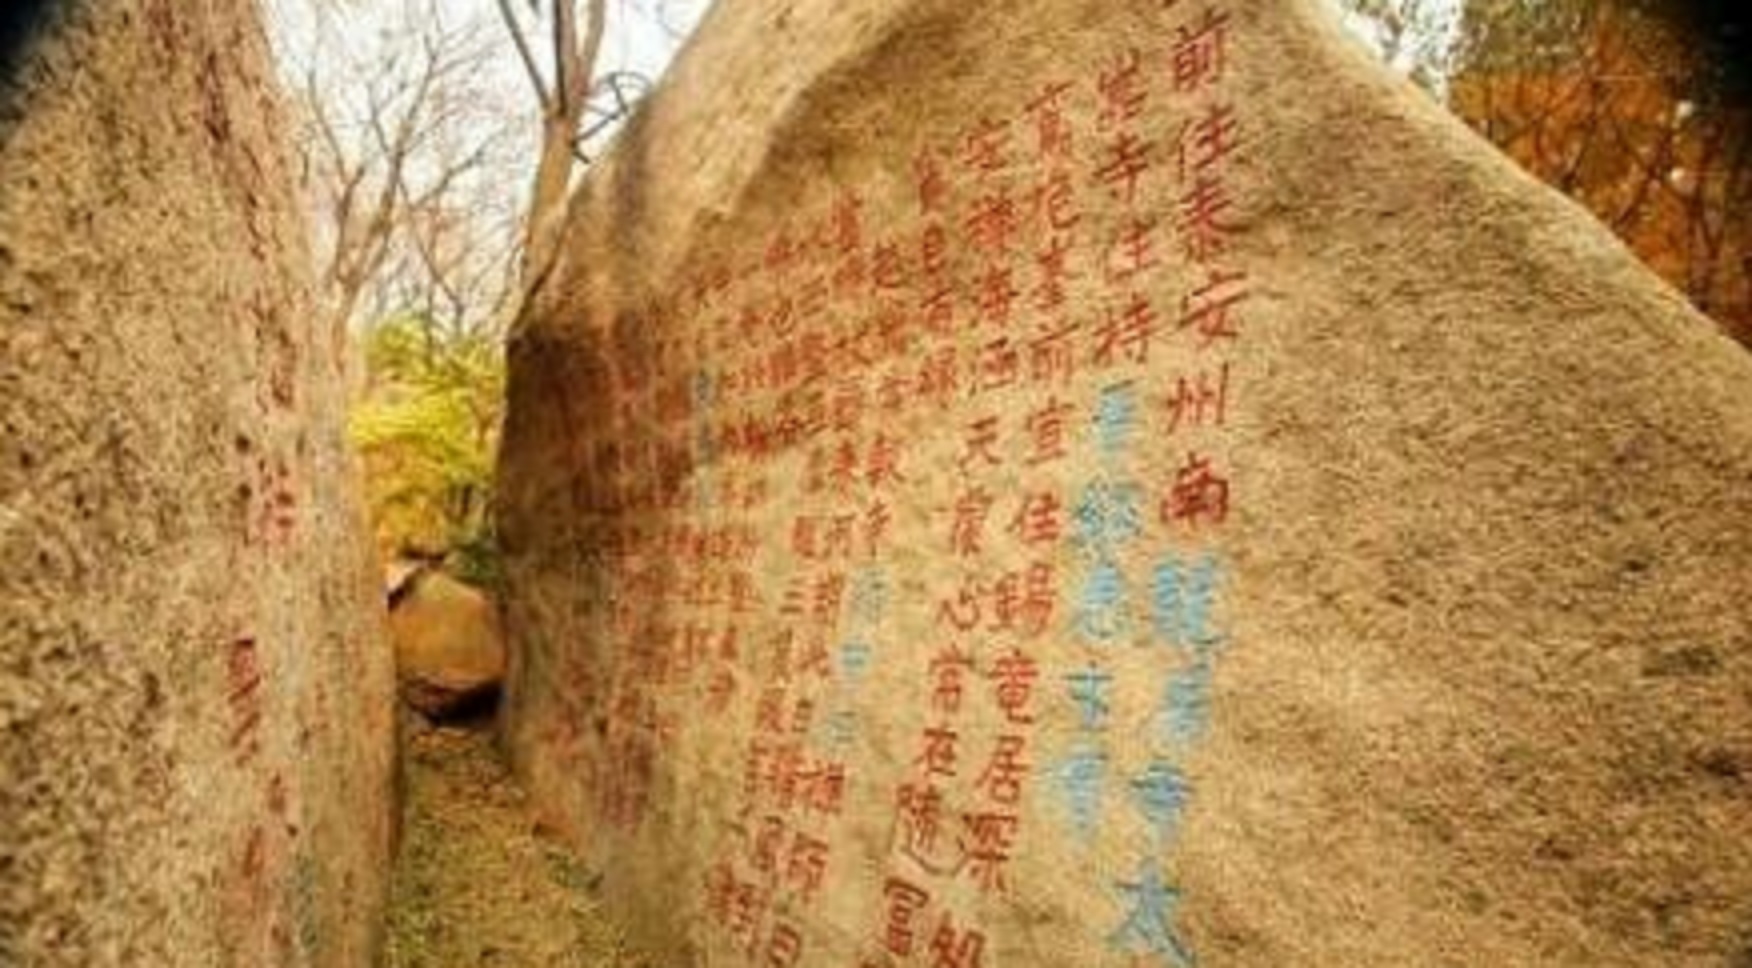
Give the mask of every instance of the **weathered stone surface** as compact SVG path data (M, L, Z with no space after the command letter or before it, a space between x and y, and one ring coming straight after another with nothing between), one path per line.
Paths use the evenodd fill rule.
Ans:
M440 572L427 570L412 577L392 601L390 617L401 695L414 708L431 717L448 717L479 706L499 692L505 670L505 647L495 606L485 594Z
M362 966L374 962L391 837L393 674L376 571L341 436L345 395L331 334L313 331L303 234L280 139L284 130L255 7L242 0L121 0L62 4L0 115L0 748L0 964L25 966Z
M384 566L384 591L388 604L392 609L400 598L410 590L412 585L430 566L423 562L403 559L388 559Z
M566 257L515 340L503 487L510 598L509 736L538 803L589 850L644 942L682 965L1695 965L1744 963L1752 933L1752 638L1743 580L1752 568L1752 364L1595 225L1353 50L1312 0L1022 1L722 0L658 96L589 181ZM1134 195L1121 175L1141 156Z

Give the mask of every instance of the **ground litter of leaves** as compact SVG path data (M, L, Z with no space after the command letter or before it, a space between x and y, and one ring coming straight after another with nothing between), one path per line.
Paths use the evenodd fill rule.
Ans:
M522 795L503 765L484 729L440 727L413 731L405 746L408 803L401 849L394 873L384 966L394 968L652 968L631 953L594 894L595 878L560 844L539 834Z

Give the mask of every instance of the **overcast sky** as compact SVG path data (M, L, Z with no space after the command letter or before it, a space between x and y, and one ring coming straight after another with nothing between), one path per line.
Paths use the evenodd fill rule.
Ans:
M395 27L407 7L403 0L266 0L265 6L274 36L284 52L299 56L320 40L327 44L344 43L363 54L373 43L373 35ZM654 77L660 74L675 53L675 35L690 32L710 0L610 0L610 34L604 49L605 69L631 69ZM452 26L480 20L500 23L495 0L430 0L438 15ZM528 10L528 0L512 0L518 10ZM514 69L509 48L505 65Z
M497 117L520 116L533 123L533 103L528 83L498 15L497 0L263 0L276 49L294 84L312 62L322 65L326 74L339 75L339 64L369 65L381 62L385 51L423 24L435 20L452 29L473 25L492 53L473 85L479 100L491 105ZM598 74L627 70L652 79L660 77L711 0L609 0L610 22ZM1406 73L1417 59L1438 61L1458 39L1460 0L1389 0L1402 10L1416 11L1410 40L1393 66ZM1352 30L1367 41L1378 40L1378 33L1365 18L1346 17ZM527 12L533 0L510 0L516 9ZM1327 0L1334 10L1344 9L1341 0ZM538 44L544 38L538 29L533 38Z
M418 39L446 33L464 37L481 51L477 60L446 88L440 139L409 161L410 190L417 194L422 181L434 183L447 158L463 157L489 137L484 163L456 181L446 199L491 237L513 238L532 179L540 128L536 100L499 13L498 0L263 0L272 39L289 87L302 91L307 72L314 68L325 115L353 158L370 156L374 142L367 124L367 90L393 90L398 50L403 75L419 60ZM609 0L609 25L597 74L627 71L658 80L712 0ZM1403 9L1420 12L1397 67L1406 72L1416 60L1437 61L1458 36L1459 0L1389 0ZM535 24L530 0L509 0L529 21L528 35L544 73L552 73L547 27ZM325 227L320 189L311 191L313 226L320 249ZM1367 21L1351 16L1350 25L1365 41L1380 38ZM585 144L587 154L598 157L612 134L612 128ZM324 144L307 128L299 129L305 146ZM509 243L488 248L509 251ZM1328 0L1336 11L1343 0Z
M373 65L420 26L435 21L452 30L473 27L492 50L476 83L481 93L508 111L532 108L532 94L499 15L496 0L264 0L275 49L289 78L299 78L313 62L335 74L342 63ZM661 76L687 34L693 29L711 0L609 0L609 25L597 74L626 70L654 79ZM537 26L529 32L544 72L552 70L542 43L547 34ZM515 9L527 13L530 0L511 0Z
M446 37L444 60L467 64L465 69L450 74L426 102L423 117L442 119L419 128L427 133L404 169L408 193L418 197L436 184L448 185L440 203L459 227L451 251L469 253L465 277L486 288L484 297L468 299L469 306L494 307L493 287L506 276L534 171L540 132L538 103L495 0L263 0L269 32L286 86L297 95L290 137L301 146L301 184L312 215L308 222L321 260L337 236L334 218L341 182L327 145L338 142L349 165L381 157L370 123L372 99L387 103L383 118L392 130L409 103L407 79L424 63L421 41ZM609 0L609 24L596 75L629 70L654 80L661 75L711 0ZM394 314L407 299L405 281L422 278L409 241L398 234L390 260L371 285L361 320ZM530 0L510 0L527 24L526 33L551 91L551 27L536 23ZM384 166L374 159L367 173L363 197L372 197ZM335 140L321 136L306 105L316 102ZM584 146L589 155L598 156L614 132L608 127ZM443 177L461 158L481 159L456 177ZM315 98L305 97L309 77L315 76Z

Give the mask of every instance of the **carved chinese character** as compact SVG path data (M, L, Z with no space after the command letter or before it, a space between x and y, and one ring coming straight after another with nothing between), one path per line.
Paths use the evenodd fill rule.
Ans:
M1220 563L1216 555L1208 553L1193 563L1171 555L1156 565L1153 584L1153 624L1158 635L1168 643L1201 656L1222 642L1222 635L1215 629L1212 615L1222 574Z
M916 390L918 395L931 400L939 406L947 407L958 395L960 386L960 363L954 346L945 346L934 352L921 361Z
M1052 772L1054 784L1074 832L1086 840L1093 836L1100 821L1105 782L1109 764L1108 752L1089 740L1079 740L1055 766Z
M854 193L845 193L836 199L830 216L831 245L837 255L847 256L863 247L863 201Z
M1166 745L1188 744L1202 735L1210 720L1210 696L1212 684L1212 665L1208 656L1201 656L1189 665L1175 671L1168 678L1160 706L1155 715L1155 730Z
M1051 561L1038 561L1030 564L1024 573L1022 597L1018 619L1024 633L1030 636L1038 636L1044 633L1051 625L1057 605L1058 594L1056 566Z
M951 552L962 557L978 556L982 553L985 527L996 500L982 487L976 486L963 492L959 495L953 508L953 519L949 544Z
M884 948L891 954L901 957L908 957L914 952L917 941L916 923L918 916L929 904L930 896L926 891L900 878L889 877L884 885L883 895L886 906L883 933Z
M889 528L892 523L892 513L886 501L878 500L871 503L865 512L862 523L866 544L866 554L873 557L881 553Z
M974 669L973 659L952 644L941 649L930 663L930 674L933 685L931 703L934 710L946 716L952 716L959 712L964 692L964 676ZM938 743L948 742L947 754L950 771L947 775L953 775L953 734L946 739L938 734L934 739Z
M750 847L749 862L755 870L765 873L777 872L779 863L778 857L787 831L783 818L775 815L763 817Z
M1122 546L1130 542L1142 533L1142 514L1139 508L1141 489L1133 482L1096 479L1086 485L1073 509L1076 545L1091 558L1109 558Z
M878 433L872 439L865 464L865 481L870 487L881 488L903 483L907 480L900 470L900 443L888 434Z
M1158 265L1154 247L1155 224L1134 218L1126 220L1107 252L1105 276L1110 286L1133 282L1139 276Z
M937 283L929 288L920 298L920 324L926 331L940 335L946 335L952 332L955 326L956 312L955 288L946 283ZM890 410L899 408L890 406Z
M728 929L733 939L747 947L753 947L759 932L760 925L765 917L769 899L759 885L743 881L736 884L733 889Z
M1000 122L986 117L980 119L968 132L963 140L961 163L965 169L979 177L985 177L1007 170L1010 164L1010 146L1011 130L1008 122Z
M1135 202L1139 180L1151 167L1150 154L1155 144L1145 140L1132 131L1126 130L1113 137L1105 144L1105 161L1095 172L1097 182L1107 187L1114 198L1129 206Z
M1091 419L1091 431L1095 442L1104 457L1112 458L1125 454L1130 449L1138 421L1137 389L1134 382L1125 381L1101 387Z
M768 945L766 968L793 968L802 960L803 940L796 927L788 923L780 922L774 924Z
M825 475L827 484L834 492L843 497L853 489L858 481L861 462L855 443L849 439L843 439L833 445L828 455Z
M1097 84L1100 106L1098 120L1103 129L1125 128L1142 116L1148 93L1144 80L1142 56L1138 50L1131 48L1118 57L1115 63L1099 72Z
M1078 277L1070 268L1069 258L1072 251L1069 237L1063 233L1055 233L1049 237L1046 247L1037 252L1035 259L1038 272L1038 280L1032 291L1034 307L1044 312L1051 313L1065 308L1068 301L1068 285Z
M1129 953L1162 957L1177 968L1190 968L1194 963L1191 953L1179 936L1175 923L1175 912L1181 897L1181 891L1168 885L1152 861L1145 860L1135 880L1115 883L1127 905L1125 919L1109 938L1110 947Z
M1229 363L1223 363L1219 367L1214 381L1208 372L1201 372L1190 379L1183 375L1177 378L1174 390L1167 395L1165 401L1168 417L1166 432L1172 434L1182 429L1225 426L1229 384Z
M1178 177L1182 183L1195 176L1217 174L1217 169L1240 145L1240 124L1231 106L1223 103L1211 103L1197 119L1185 122L1182 126L1177 139Z
M1111 710L1110 697L1113 680L1112 674L1097 667L1091 667L1065 675L1069 697L1077 708L1079 727L1086 732L1098 732L1105 731Z
M1175 91L1185 93L1194 92L1221 82L1226 69L1229 14L1208 7L1196 23L1178 28L1170 59Z
M812 898L820 889L825 876L829 850L828 843L798 831L791 844L785 874L787 884L806 898Z
M1122 359L1140 365L1148 362L1149 349L1154 337L1159 317L1149 299L1140 293L1132 293L1119 307L1108 306L1102 321L1093 332L1095 344L1092 356L1094 365L1104 367L1114 365Z
M1035 190L1032 199L1033 208L1043 220L1048 230L1057 233L1068 233L1077 226L1082 217L1075 204L1075 184L1069 172L1063 168L1052 170Z
M1173 837L1192 793L1190 781L1179 767L1162 760L1155 760L1130 782L1135 804L1147 823L1155 833L1159 844L1166 845Z
M819 576L813 588L813 599L812 618L819 623L830 625L836 623L843 603L846 580L844 573L833 572Z
M1025 107L1034 122L1036 134L1036 157L1041 160L1066 160L1072 155L1073 138L1067 115L1066 103L1073 86L1069 81L1046 84L1040 93Z
M1038 662L1013 646L1010 651L997 659L988 675L993 682L996 701L1007 722L1017 725L1026 725L1034 722L1031 707L1034 686L1039 676Z
M995 812L977 812L962 815L964 833L960 844L967 860L966 872L985 891L1005 891L1008 887L1005 870L1011 858L1021 819L1016 814Z
M1032 381L1068 385L1076 375L1077 361L1073 338L1080 328L1080 324L1074 321L1067 320L1042 332L1030 341L1028 360L1029 376Z
M999 466L1002 462L996 450L999 439L999 417L982 417L968 425L963 440L963 451L957 463L962 473L967 474L972 470Z
M1178 201L1177 223L1187 256L1194 263L1208 264L1226 251L1228 238L1237 230L1223 218L1233 206L1224 182L1213 175L1200 175Z
M997 328L1007 327L1011 320L1015 303L1021 294L1015 283L1013 269L1007 265L989 265L976 278L975 305L979 312L981 319Z
M1015 244L1015 237L1020 228L1020 218L1014 198L1002 187L976 198L964 224L970 244L975 250L994 260L1008 258Z
M948 271L948 231L939 223L930 223L923 228L920 239L920 249L921 267L926 276L940 276Z
M1025 422L1025 428L1029 441L1029 449L1026 460L1032 467L1062 459L1067 453L1066 430L1075 408L1053 396L1040 406L1030 411Z
M902 785L897 791L897 822L896 833L904 850L917 858L927 861L934 856L937 850L943 816L943 800L941 791L933 784L909 784Z
M1183 523L1195 526L1201 523L1220 524L1226 520L1229 511L1230 489L1228 480L1214 468L1210 458L1193 453L1188 455L1187 462L1178 469L1174 481L1161 505L1161 520L1166 524Z
M1086 575L1073 618L1075 628L1084 640L1096 644L1108 642L1122 635L1129 628L1130 618L1127 608L1129 595L1127 581L1116 563L1103 560L1092 566Z
M938 622L956 631L965 632L971 631L979 625L982 612L978 588L965 585L958 589L955 595L939 603Z
M1025 494L1019 507L1011 522L1010 529L1025 545L1055 545L1063 534L1063 503L1055 491L1040 491Z
M1235 307L1250 297L1246 284L1247 276L1244 271L1226 271L1211 269L1205 282L1183 297L1180 327L1193 329L1200 337L1202 346L1208 346L1220 339L1235 339L1238 335Z
M855 515L847 514L833 515L827 522L826 534L820 544L821 557L828 559L841 559L851 557L855 552L855 536L854 531L857 520Z
M1021 356L1018 348L1009 337L1001 337L983 344L979 349L976 365L975 392L985 393L1003 389L1014 385L1020 380L1021 368Z
M931 957L930 968L980 968L985 941L983 934L973 930L957 931L949 914L945 913L931 941Z
M835 761L824 764L806 792L805 808L814 813L826 815L839 815L843 809L847 777L844 764ZM844 723L837 713L834 722ZM855 715L851 723L855 728Z
M935 154L928 149L916 156L913 164L920 212L926 214L942 213L947 204L948 186L941 162Z

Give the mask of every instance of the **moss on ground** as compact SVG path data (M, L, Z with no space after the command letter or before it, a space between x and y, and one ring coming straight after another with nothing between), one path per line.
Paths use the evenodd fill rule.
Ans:
M385 964L388 968L649 968L646 962L631 954L592 892L596 879L563 846L537 834L530 812L484 731L443 727L415 732L407 745L408 808L401 852L394 873Z

